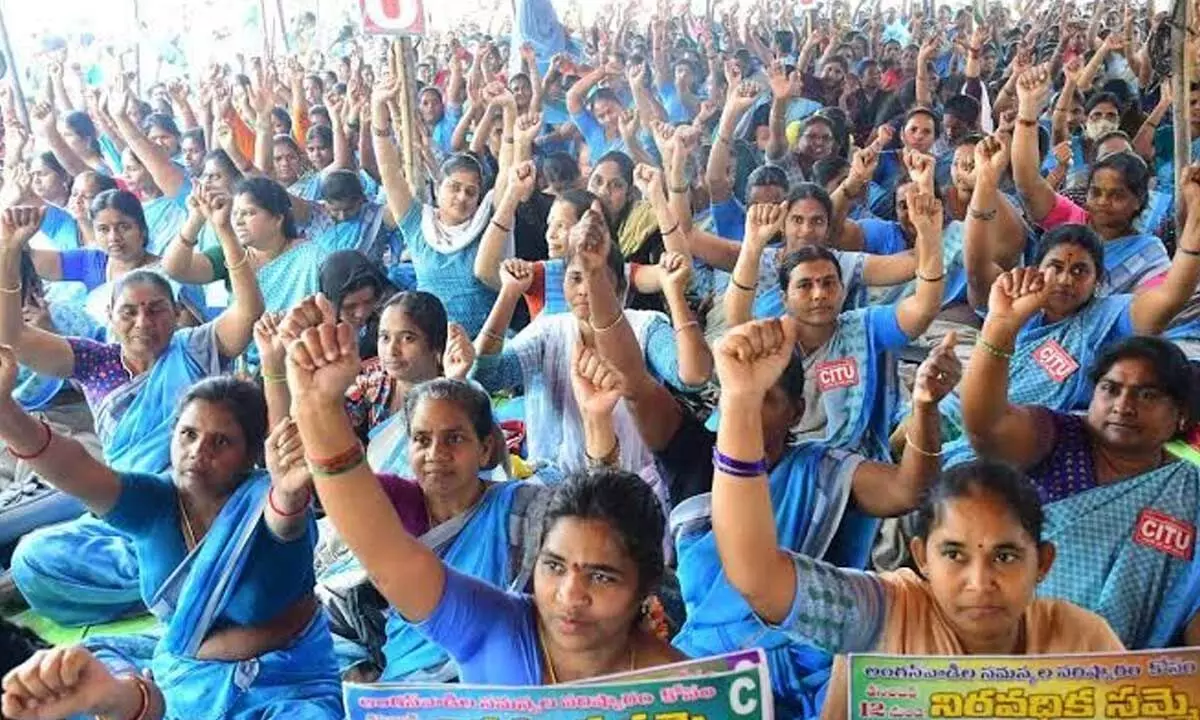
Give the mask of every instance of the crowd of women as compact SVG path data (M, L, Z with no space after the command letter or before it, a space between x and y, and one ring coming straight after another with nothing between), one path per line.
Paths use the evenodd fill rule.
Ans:
M135 92L137 78L119 71L100 88L72 74L69 56L51 56L26 128L4 96L4 182L0 198L0 543L16 541L9 572L31 610L62 625L93 626L149 612L157 629L48 650L6 621L2 713L9 718L340 718L343 679L538 685L564 683L752 647L764 648L780 717L846 717L844 654L1045 654L1200 645L1200 472L1185 449L1200 413L1192 360L1200 360L1200 166L1174 168L1172 136L1172 97L1157 54L1165 14L1125 2L932 11L831 4L805 20L777 2L699 20L661 4L645 21L616 9L585 30L564 28L546 0L520 0L511 36L427 39L413 68L397 46L364 42L340 58L255 58ZM405 127L402 77L416 75L415 127Z

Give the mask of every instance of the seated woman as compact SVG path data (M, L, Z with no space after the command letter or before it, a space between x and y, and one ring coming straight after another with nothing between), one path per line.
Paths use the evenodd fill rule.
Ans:
M493 198L505 198L514 143L503 143L495 187L485 194L483 168L471 155L453 155L441 165L436 207L417 200L402 167L398 151L390 137L378 133L392 126L388 103L394 95L394 87L380 85L372 96L373 145L390 211L399 225L405 248L411 258L418 288L434 293L443 302L451 319L461 324L473 336L479 332L496 298L496 293L478 280L473 273L474 261L482 235L493 216ZM504 116L505 137L512 137L515 118L507 109ZM533 178L531 172L526 176L529 192L533 187Z
M889 440L900 395L895 361L886 354L904 347L927 330L940 310L945 279L944 262L940 241L943 224L943 206L932 194L916 193L909 196L910 217L918 231L916 292L892 305L879 305L841 312L846 285L836 256L824 247L807 246L782 258L775 282L786 299L786 313L800 322L799 349L804 358L804 414L792 428L794 442L815 442L854 452L879 462L890 458ZM750 210L746 243L764 243L749 236L768 236L783 221L779 207L755 206ZM751 284L730 284L726 299L727 316L732 326L749 320L749 304L754 292ZM733 278L739 282L753 270L744 268L741 263Z
M1043 595L1067 599L1104 616L1129 648L1165 647L1200 643L1200 564L1194 554L1194 529L1200 521L1200 471L1195 465L1174 459L1163 447L1171 440L1186 437L1200 415L1194 372L1180 350L1163 339L1135 336L1107 346L1088 367L1093 394L1084 417L1028 399L1021 404L1009 399L1009 365L1020 328L1046 303L1055 286L1053 277L1025 269L998 278L989 301L989 314L963 382L963 418L970 441L979 454L1012 464L1030 476L1046 507L1046 536L1058 545L1059 562L1039 590Z
M923 576L908 570L878 574L840 568L815 556L807 547L797 551L779 545L772 488L765 471L765 445L760 416L767 391L791 358L791 329L753 340L739 328L717 347L716 358L722 386L720 423L714 465L712 522L724 574L761 620L762 633L781 632L795 643L815 646L831 654L868 652L937 655L989 654L996 655L1116 651L1124 647L1101 617L1061 600L1034 599L1034 588L1054 562L1054 546L1042 539L1042 511L1035 492L1020 474L1004 466L967 464L934 478L921 503L917 533L910 546ZM847 718L845 664L840 656L835 662L821 714L823 718ZM936 438L936 423L928 431Z
M542 475L548 479L584 467L586 460L579 410L569 389L571 351L578 343L592 348L615 329L629 340L624 350L641 354L657 377L684 391L702 386L710 376L708 350L697 330L686 353L680 355L674 331L664 315L651 311L625 310L618 299L625 296L624 260L609 236L599 208L594 208L573 228L567 250L564 289L572 313L549 315L544 313L505 345L504 331L522 294L532 285L533 273L524 261L507 261L502 268L503 290L476 342L477 360L473 377L490 392L524 386L529 457L546 465ZM618 405L615 423L621 443L619 467L643 473L652 485L659 486L651 456L634 427L627 408Z
M525 590L533 572L541 523L549 495L547 487L538 483L515 481L497 483L486 479L504 454L503 439L494 423L488 395L461 380L437 379L416 386L403 397L402 422L408 429L407 452L412 468L406 475L379 475L379 479L406 531L436 553L453 570L493 586L519 592ZM386 612L386 639L381 649L384 662L381 681L447 681L458 677L458 669L444 650L392 608Z
M321 205L312 209L312 217L306 229L307 237L323 245L327 251L352 250L359 251L377 263L387 259L392 263L398 262L402 251L403 240L399 235L396 222L387 206L370 200L364 190L362 181L352 170L330 170L321 177Z
M1082 410L1089 404L1092 388L1086 373L1105 344L1133 335L1160 335L1192 297L1200 278L1200 216L1200 167L1194 167L1185 175L1185 198L1190 213L1178 239L1178 248L1165 279L1132 292L1103 291L1104 270L1110 245L1086 225L1062 225L1044 234L1037 245L1034 264L1045 276L1050 289L1018 331L1014 350L1018 356L1032 360L1012 366L1010 401L1016 404L1034 403L1065 412ZM982 251L996 240L996 224L982 218L995 210L998 200L993 180L995 168L980 168L981 178L971 205L973 211L967 222L969 296L977 311L992 313L989 301L1004 270ZM959 418L957 398L948 408L952 422ZM998 142L989 140L985 152L1001 153Z
M124 472L162 473L170 466L170 415L181 393L198 379L220 373L224 364L243 353L251 338L253 324L262 311L262 300L252 272L235 270L233 302L215 321L196 328L177 329L177 306L170 286L163 276L143 269L130 272L114 284L112 305L108 318L113 345L82 338L58 336L23 323L19 298L0 292L0 344L12 346L20 362L38 374L78 381L92 411L106 462ZM115 531L87 516L71 524L39 531L23 538L13 557L12 571L19 587L33 608L64 624L91 624L118 618L139 606L133 546ZM21 247L38 228L40 212L29 208L7 210L0 221L0 286L18 286ZM227 218L231 204L228 198L217 198L212 208L216 218ZM232 249L237 241L230 232L223 240Z
M318 290L320 270L329 253L317 243L308 241L297 232L291 201L285 189L275 181L261 177L250 177L237 184L233 193L233 230L237 243L227 249L225 245L200 252L184 248L173 250L164 258L164 271L180 282L203 285L219 280L231 285L232 271L246 263L252 269L262 293L266 311L279 312L287 310ZM192 238L181 238L176 242L195 247Z
M100 194L92 201L90 211L91 223L97 246L63 251L33 248L31 252L35 267L42 278L54 282L79 282L88 292L85 302L87 311L98 324L106 325L114 296L114 285L126 274L138 269L158 269L160 259L150 251L147 244L150 236L142 205L132 193L121 190L110 190ZM179 319L189 324L205 317L203 294L198 287L184 286L177 289L180 305L188 313Z
M319 289L333 305L340 321L346 321L353 327L359 340L360 356L366 360L376 357L379 321L382 304L394 295L395 289L378 265L359 252L351 250L333 252L322 264L319 281Z
M1037 122L1048 96L1051 80L1048 69L1037 67L1026 71L1017 84L1020 120L1014 130L1012 144L1012 171L1023 202L1032 221L1047 230L1069 223L1089 225L1104 242L1104 277L1102 288L1110 293L1129 293L1154 284L1167 272L1171 262L1160 238L1140 233L1135 228L1137 218L1147 206L1150 172L1144 161L1132 154L1116 153L1093 164L1087 184L1088 207L1082 209L1064 196L1057 193L1041 175L1037 136Z
M625 472L605 470L577 473L552 491L533 575L533 595L512 594L453 570L406 530L375 475L371 472L343 408L343 396L360 365L349 326L326 320L320 328L307 331L288 351L288 383L294 397L293 410L324 509L392 607L457 661L463 683L523 685L567 683L616 672L657 666L680 659L679 652L638 628L640 608L664 572L662 527L664 519L656 499L642 480ZM447 458L426 464L426 470L447 474L451 450L470 429L452 427L413 439Z
M0 545L16 541L20 536L41 526L77 517L82 511L77 501L59 493L37 476L29 464L4 452L0 457ZM93 427L92 415L81 394L63 378L42 376L22 365L12 396L26 411L48 421L57 432L81 442L94 456L101 456L101 448ZM53 334L97 339L103 331L78 306L48 300L27 253L21 259L22 320L26 323Z
M112 114L116 128L128 146L123 155L123 171L127 185L143 199L147 227L146 245L150 253L160 256L175 237L186 218L186 202L192 187L187 170L173 159L179 149L179 131L169 116L154 114L146 123L146 130L135 124L128 111L135 98L127 88L125 96L117 96L116 101L122 103L122 108ZM147 134L148 130L156 135L154 141Z
M766 445L766 466L770 479L772 503L784 547L807 552L839 566L865 568L880 518L906 512L916 506L927 479L937 474L937 402L958 380L959 370L951 351L953 337L929 357L917 383L928 392L918 393L908 434L914 438L899 466L868 461L860 456L815 444L788 446L789 427L803 414L803 361L795 352L767 393L760 414ZM688 618L672 642L689 656L702 657L757 646L766 649L778 711L808 718L817 712L819 695L833 658L812 646L795 644L781 634L764 634L753 613L722 573L711 526L712 502L711 491L716 435L686 413L641 366L611 369L621 380L620 394L629 405L647 445L653 449L660 474L667 480L672 506L670 524L678 555L678 574ZM749 323L731 331L746 337L779 338L785 319ZM611 426L611 419L587 412L584 427ZM589 445L589 458L608 449L602 443L599 452Z
M784 312L786 291L778 281L779 268L786 256L807 247L830 248L834 208L828 194L818 185L803 182L791 191L779 212L768 213L765 208L753 216L747 210L745 230L740 241L729 240L694 229L690 236L691 252L699 259L715 268L729 272L732 277L723 293L726 321L730 327L753 318L777 317ZM907 251L888 256L829 249L836 260L846 290L842 308L849 311L868 305L868 288L872 286L889 286L912 280L917 266L914 253ZM782 245L770 247L781 238Z
M260 718L269 713L316 720L342 717L341 693L327 621L313 594L313 549L316 531L299 440L278 429L267 438L267 413L262 393L249 382L228 377L210 378L191 387L179 403L178 420L169 433L172 472L165 474L118 471L91 457L78 443L58 435L7 399L17 372L16 356L9 348L0 348L0 436L52 484L82 500L94 514L134 543L142 599L166 626L150 666L153 682L138 674L107 684L113 694L98 696L85 691L107 673L75 650L75 672L58 675L53 700L43 694L41 657L36 657L4 678L4 712L11 717L62 717L78 712L124 711L126 717L181 717ZM266 444L268 471L255 469ZM126 707L122 701L141 697Z

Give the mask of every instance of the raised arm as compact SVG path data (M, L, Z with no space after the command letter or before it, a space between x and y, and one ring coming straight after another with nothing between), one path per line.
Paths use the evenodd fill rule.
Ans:
M19 207L6 209L0 217L0 345L11 347L20 363L43 375L65 378L73 374L75 363L74 352L65 338L28 325L24 322L22 310L21 256L24 247L40 226L44 211L40 208Z
M786 118L788 109L793 99L803 96L803 79L800 70L787 72L781 60L776 60L771 64L768 76L772 95L769 118L769 128L770 136L766 151L767 161L779 161L785 157L788 146L786 135Z
M733 329L718 343L714 355L721 388L716 450L722 462L714 462L712 498L712 523L723 570L730 582L761 618L777 624L787 617L796 593L796 571L792 556L779 547L767 477L762 419L764 398L793 357L798 331L795 320L786 317L746 323ZM741 468L758 466L759 474Z
M1146 162L1153 163L1155 155L1154 140L1156 132L1167 112L1173 105L1173 79L1169 76L1162 79L1160 83L1160 96L1159 101L1140 127L1132 143L1135 150Z
M942 202L931 192L923 189L915 192L911 191L908 200L910 218L917 229L916 250L917 257L916 290L914 294L901 300L896 307L898 323L908 337L914 338L924 333L940 311L944 295L945 279L942 239L944 216ZM928 163L928 172L932 173L933 159L923 155L917 162Z
M532 285L534 277L533 264L527 261L518 259L508 259L501 264L500 278L501 284L499 293L488 316L475 341L475 348L477 356L499 355L504 347L506 331L511 323L514 312L524 293L528 292Z
M677 348L679 380L686 386L697 387L706 384L711 377L713 366L712 356L699 322L692 313L687 301L686 292L692 275L692 259L687 255L676 252L666 252L660 259L659 266L663 280L663 290L675 335Z
M919 106L929 108L933 107L933 81L931 64L936 53L941 46L942 38L940 32L935 32L922 44L918 53L915 87L915 93L916 101Z
M44 141L54 155L70 175L74 176L91 169L87 164L69 145L61 135L57 127L58 117L50 104L40 103L33 106L30 110L30 120L39 135Z
M1037 268L1018 268L1000 275L993 285L988 301L988 314L966 369L960 394L965 431L972 445L980 455L1008 462L1022 468L1030 467L1040 460L1045 448L1053 444L1038 436L1046 430L1037 420L1034 408L1010 404L1008 399L1010 364L1020 328L1043 307L1051 285Z
M1040 173L1041 163L1038 139L1038 121L1049 90L1050 75L1045 66L1038 66L1025 72L1017 82L1018 102L1018 120L1013 134L1012 167L1015 183L1033 221L1038 224L1052 211L1057 202L1057 194Z
M203 207L202 191L198 188L194 188L187 201L188 215L178 234L168 246L162 256L161 262L162 268L171 278L181 283L201 285L211 282L215 279L215 272L211 261L204 253L197 250L199 235L206 222ZM237 257L228 257L229 262L237 261Z
M968 290L970 302L982 308L995 277L1001 272L1019 264L1027 243L1027 227L1020 211L999 190L1000 182L1010 165L1011 152L1007 137L998 133L981 141L975 147L976 186L968 209L966 246L964 244L964 260L968 274ZM976 237L977 242L971 243L972 221L982 225L983 234ZM977 234L982 229L978 226L974 230Z
M732 152L734 137L739 121L756 101L761 92L761 87L751 82L743 82L735 86L731 85L726 97L717 130L716 138L709 155L706 172L706 183L709 189L711 204L720 204L733 196L733 178L735 171Z
M831 230L832 243L839 249L855 251L864 250L865 239L860 228L856 224L847 220L854 201L862 197L877 170L879 154L875 146L873 145L855 151L847 176L830 195L833 208Z
M360 371L357 341L349 324L337 323L334 308L322 297L323 320L320 327L307 329L289 348L287 370L289 388L293 394L292 412L321 504L344 541L365 568L388 603L410 622L419 622L429 617L440 602L445 584L445 568L437 555L406 531L376 476L366 463L365 452L346 415L344 395Z
M402 222L414 201L409 179L405 176L398 149L393 143L391 137L391 115L388 102L396 95L398 88L395 80L380 80L373 92L371 101L372 109L372 129L375 153L388 206L397 222Z
M566 93L566 101L568 112L573 116L586 110L586 99L591 89L609 74L606 67L602 66L594 69L576 81Z
M154 180L159 189L168 197L175 197L187 182L186 173L181 167L174 163L163 148L151 141L133 121L131 116L134 99L132 94L127 94L124 99L125 104L121 111L116 113L114 119L117 128L123 138Z
M200 127L200 123L189 99L189 89L186 83L179 79L175 79L169 83L168 90L172 106L180 120L180 127L183 131Z
M1186 220L1177 240L1176 251L1165 279L1162 283L1136 293L1131 304L1130 313L1135 333L1143 335L1157 335L1163 332L1169 324L1193 296L1200 278L1200 165L1193 164L1182 175L1182 188L1186 211Z
M78 441L55 433L45 421L37 419L28 414L12 396L19 368L17 354L11 347L0 345L0 438L14 455L20 457L43 479L65 493L79 499L95 514L103 516L116 504L120 494L120 481L113 471L95 459Z
M536 187L536 167L532 161L526 161L512 168L505 192L495 206L492 218L481 239L473 267L475 276L478 280L494 290L499 290L501 286L500 275L500 264L505 259L504 253L513 233L518 206L530 198Z
M779 204L760 204L751 206L747 211L744 236L730 282L726 289L723 299L727 327L735 327L752 319L754 301L757 296L760 266L765 248L783 229L787 214L787 202Z
M854 474L852 490L856 506L865 513L877 517L892 517L904 514L916 508L928 484L941 470L941 449L939 404L957 385L962 375L962 366L955 353L956 333L950 332L945 335L939 345L933 349L917 370L912 396L912 410L904 424L904 451L898 466L871 462L862 463Z
M232 227L230 219L233 202L231 196L213 193L205 198L210 220L217 234L227 262L228 278L231 285L230 305L215 319L215 333L219 351L222 357L232 359L242 354L252 340L254 324L265 310L264 303L254 268L250 264L249 250L240 246Z
M682 230L682 224L666 194L664 173L656 167L644 163L636 166L634 176L635 184L645 201L649 202L655 214L664 245L664 250L668 252L686 252L687 248L686 234ZM675 163L669 163L673 168ZM690 210L684 214L690 215Z
M593 349L587 348L581 343L575 343L571 365L571 383L575 399L580 411L585 439L585 453L591 465L612 466L619 464L620 446L613 419L613 413L624 392L624 382L620 374Z

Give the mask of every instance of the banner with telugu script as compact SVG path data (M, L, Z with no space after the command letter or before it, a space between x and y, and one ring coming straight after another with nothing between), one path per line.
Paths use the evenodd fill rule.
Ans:
M1168 650L1060 656L948 657L853 655L850 659L849 705L851 718L1022 718L1030 719L1097 718L1157 718L1165 720L1200 720L1200 647Z
M536 687L494 687L447 684L428 685L395 683L344 685L344 697L348 720L701 720L773 720L773 706L765 655L759 650L753 650L594 679L586 683Z

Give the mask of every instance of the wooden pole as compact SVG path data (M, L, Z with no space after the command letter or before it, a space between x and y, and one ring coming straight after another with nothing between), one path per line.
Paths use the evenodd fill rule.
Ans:
M143 76L142 59L142 40L143 32L140 11L140 4L139 0L133 0L134 29L137 38L134 50L134 60L136 71L136 81L135 90L136 96L140 99L142 96L142 80Z
M288 30L283 2L283 0L276 0L276 13L285 51L290 56L292 49L288 34Z
M4 45L1 49L5 57L8 67L9 81L15 100L15 107L24 126L29 127L29 115L25 95L21 87L20 72L8 33L3 6L3 2L0 2L0 42Z
M1174 94L1173 120L1174 140L1175 206L1177 233L1182 232L1182 221L1184 206L1182 191L1184 173L1191 161L1191 136L1190 99L1194 60L1189 49L1188 32L1192 22L1192 0L1176 0L1173 14L1172 55Z

